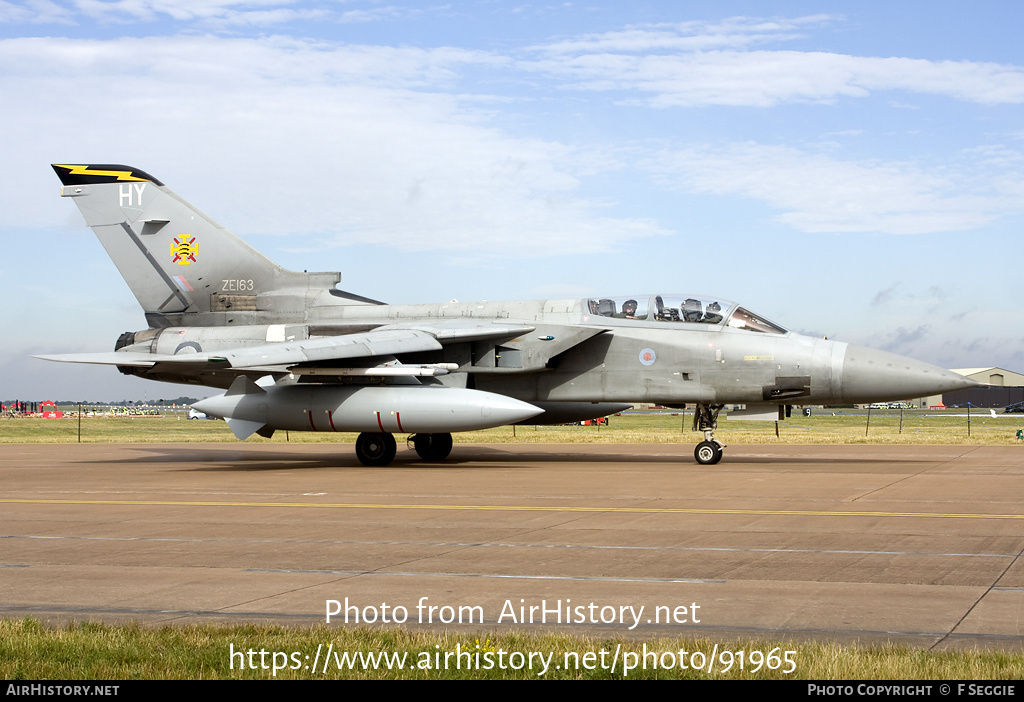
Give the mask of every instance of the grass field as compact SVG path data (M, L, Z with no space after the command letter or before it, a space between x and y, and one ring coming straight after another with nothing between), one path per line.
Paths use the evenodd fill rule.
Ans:
M413 631L395 628L361 628L193 625L177 627L109 626L98 624L77 624L57 629L43 626L35 619L0 621L0 678L77 680L178 679L625 679L894 680L1006 680L1024 678L1024 656L1016 653L972 651L928 652L891 646L861 647L832 644L679 638L639 641L552 634L486 633L467 635ZM375 665L366 658L377 657Z
M741 421L720 418L716 437L728 444L857 444L864 443L1009 445L1022 442L1016 438L1018 430L1024 431L1024 414L998 415L994 418L985 409L972 411L969 428L965 410L909 410L902 413L898 410L872 410L869 423L865 410L816 410L812 417L795 416L778 423L778 437L773 422ZM454 434L455 443L594 443L697 443L702 435L691 431L692 413L651 413L629 412L611 418L608 426L499 427L495 429ZM81 442L202 442L235 440L223 421L187 420L182 411L169 411L158 417L83 417L81 421ZM57 419L0 417L0 443L78 442L80 425L76 417ZM248 442L327 442L354 443L355 433L278 432L269 440L254 435Z

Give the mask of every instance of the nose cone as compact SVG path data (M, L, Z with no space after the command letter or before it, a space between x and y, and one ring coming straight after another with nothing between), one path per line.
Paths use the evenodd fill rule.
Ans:
M844 402L868 402L913 399L978 386L979 383L945 369L895 354L857 346L849 345L846 349L841 377L841 397Z
M509 397L498 395L494 393L475 391L483 396L479 403L481 418L489 426L501 426L525 421L543 413L543 409L534 405Z

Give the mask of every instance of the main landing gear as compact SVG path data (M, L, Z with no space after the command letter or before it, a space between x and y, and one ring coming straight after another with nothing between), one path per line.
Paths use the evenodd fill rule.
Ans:
M453 441L451 433L436 433L434 434L414 434L410 439L417 454L425 461L442 461L447 458L451 451L453 446Z
M392 462L396 454L396 442L393 435L389 433L373 433L365 432L358 435L355 448L357 457L365 466L378 467L387 466Z
M705 438L696 447L694 453L695 460L702 465L715 465L721 460L725 445L713 437L713 432L717 425L717 417L724 405L717 405L697 404L693 422L693 430L703 432Z
M357 457L364 465L374 467L381 467L389 465L394 459L396 454L396 442L393 435L389 433L376 433L364 432L358 436L355 449ZM410 437L413 447L420 458L426 461L441 461L448 457L452 449L453 442L451 433L435 433L433 434L416 434Z

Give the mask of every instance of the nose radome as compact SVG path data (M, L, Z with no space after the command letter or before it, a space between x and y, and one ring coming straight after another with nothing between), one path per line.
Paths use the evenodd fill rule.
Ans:
M841 397L844 402L867 402L912 399L978 386L977 382L943 368L884 351L850 345L846 349L842 374Z

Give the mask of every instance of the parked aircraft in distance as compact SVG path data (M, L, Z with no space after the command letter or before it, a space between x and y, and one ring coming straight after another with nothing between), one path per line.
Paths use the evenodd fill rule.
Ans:
M227 393L195 403L196 410L226 419L235 437L270 436L275 430L359 432L355 453L365 465L388 465L397 453L394 433L411 434L415 450L425 461L444 460L452 449L451 433L517 423L554 424L608 415L638 403L696 407L693 428L704 435L694 451L699 464L717 464L725 447L713 434L722 405L736 403L782 411L785 405L905 400L970 387L978 383L941 368L889 353L794 333L731 301L710 295L657 293L530 301L390 305L337 289L340 273L299 273L282 269L143 171L123 165L54 165L64 196L74 200L144 309L149 328L120 335L114 352L41 356L48 360L116 365L122 373L157 380L225 388Z

